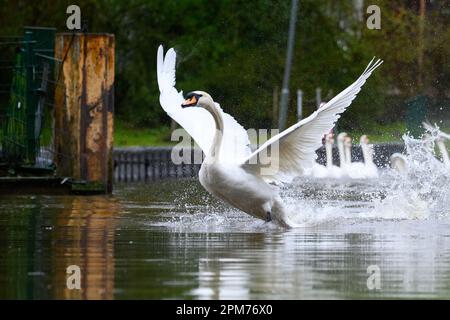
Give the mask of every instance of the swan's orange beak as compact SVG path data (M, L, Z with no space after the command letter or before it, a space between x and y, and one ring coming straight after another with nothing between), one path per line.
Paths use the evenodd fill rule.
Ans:
M196 103L198 102L196 96L192 96L191 98L185 100L181 106L183 108L190 107L192 107L198 104Z

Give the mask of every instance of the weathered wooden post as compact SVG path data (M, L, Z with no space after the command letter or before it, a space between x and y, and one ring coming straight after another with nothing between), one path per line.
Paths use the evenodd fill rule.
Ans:
M114 88L114 58L115 42L114 35L105 34L63 33L56 36L55 53L56 58L62 60L58 76L62 85L56 86L55 99L54 129L55 161L58 175L72 178L74 182L72 187L81 191L103 191L107 193L112 192L113 168L113 124Z

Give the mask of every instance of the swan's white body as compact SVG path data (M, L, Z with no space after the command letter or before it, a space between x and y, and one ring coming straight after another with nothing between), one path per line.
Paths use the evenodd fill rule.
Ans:
M351 179L362 179L366 178L365 167L364 163L360 162L352 162L351 149L352 151L352 140L350 136L346 136L344 142L345 169L347 174Z
M342 132L338 134L337 139L337 144L339 159L339 167L341 171L343 177L348 177L347 168L347 163L348 165L346 150L344 144L347 134L346 132Z
M164 110L189 133L206 155L199 174L200 183L209 192L239 209L255 217L266 220L272 220L283 226L294 226L279 196L276 188L269 182L285 182L302 173L304 169L310 167L315 158L315 150L320 147L322 135L330 131L340 115L351 103L369 76L382 62L372 60L361 76L350 86L311 115L270 139L254 152L250 152L248 137L244 129L229 115L223 112L219 105L205 92L195 91L194 94L200 98L195 107L182 108L183 95L175 89L175 65L176 55L174 49L169 49L164 58L162 46L158 50L157 64L158 82L160 93L160 103ZM263 156L268 149L272 150L270 168L265 164Z
M202 164L199 174L199 180L203 187L212 194L239 209L255 217L262 219L267 220L270 212L270 219L274 220L281 225L288 227L295 225L289 218L281 200L278 196L277 188L267 183L259 176L251 173L239 166L230 164L212 163L206 162Z
M371 143L370 145L369 142L368 138L366 135L362 135L360 139L360 144L363 156L365 169L365 178L378 178L379 176L378 170L373 160L374 147Z
M425 133L422 138L423 140L427 142L427 145L430 151L434 151L433 140L438 148L441 155L442 161L445 167L450 171L450 160L449 156L448 151L445 145L445 140L450 140L450 135L441 131L437 125L433 126L429 123L423 122L423 126L428 133ZM402 175L406 175L408 168L408 162L407 157L399 153L395 153L390 156L391 167Z
M331 133L326 135L325 140L326 165L321 165L315 162L310 170L306 170L306 174L315 178L321 178L319 179L328 178L338 179L344 176L343 170L337 166L333 165L333 158L332 160L333 152L333 147L334 141L333 134Z
M408 164L407 159L403 154L397 153L395 153L391 155L390 160L391 168L395 170L402 175L405 175L407 172Z
M351 152L352 148L352 139L347 133L343 132L338 135L338 146L341 163L341 167L344 172L344 175L352 179L367 179L376 178L379 176L377 168L373 161L373 145L368 144L368 139L366 135L361 136L360 143L362 151L364 162L352 162Z
M390 156L391 167L399 173L403 175L407 174L408 164L408 160L403 154L395 153ZM445 145L444 140L442 137L438 137L437 139L436 137L436 145L437 145L441 155L443 164L449 171L450 169L450 160L447 149Z

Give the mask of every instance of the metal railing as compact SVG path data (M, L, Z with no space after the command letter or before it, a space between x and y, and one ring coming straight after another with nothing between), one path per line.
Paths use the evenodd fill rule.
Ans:
M193 177L197 176L200 169L201 164L174 164L171 159L172 147L136 147L134 148L115 148L113 156L114 166L114 180L117 182L128 182L151 181L166 178L172 178ZM201 150L197 149L191 149L191 159L195 158L197 152L201 154Z
M153 181L168 178L174 178L197 177L202 164L174 164L171 157L173 147L131 147L129 148L115 148L113 153L114 169L114 178L115 182L140 182ZM397 152L401 153L404 149L404 145L399 143L374 144L374 162L379 167L384 167L389 166L389 161L392 154ZM363 161L362 151L359 146L352 147L352 161ZM323 147L317 150L318 157L317 162L321 164L325 164L325 151ZM192 149L190 159L200 159L201 149ZM339 156L336 146L333 150L333 163L339 166Z

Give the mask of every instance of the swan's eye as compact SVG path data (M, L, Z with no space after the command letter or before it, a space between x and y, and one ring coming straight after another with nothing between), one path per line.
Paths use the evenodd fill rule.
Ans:
M184 108L187 107L191 107L196 105L198 101L196 96L194 95L190 97L188 96L181 106Z

